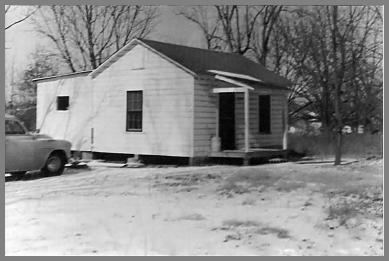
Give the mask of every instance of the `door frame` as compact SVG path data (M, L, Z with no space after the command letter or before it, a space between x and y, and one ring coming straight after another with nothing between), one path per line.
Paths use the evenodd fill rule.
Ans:
M236 99L234 92L227 92L225 93L219 93L218 100L218 135L220 138L220 146L221 150L236 150L236 119L235 115ZM222 107L227 105L232 106L226 110L230 112L229 117L223 117L222 113L224 112ZM228 97L229 103L225 104L221 101L223 96ZM231 135L233 136L228 140L226 145L226 139L222 139L226 134L227 131L227 135ZM226 119L227 121L230 117L232 122L226 126ZM231 129L231 125L233 126Z

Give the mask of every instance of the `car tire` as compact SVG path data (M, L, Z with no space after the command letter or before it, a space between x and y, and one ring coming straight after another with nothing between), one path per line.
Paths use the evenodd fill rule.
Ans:
M45 164L45 165L41 170L42 174L45 176L51 176L60 175L63 173L65 166L65 160L61 154L57 153L52 153L48 158Z

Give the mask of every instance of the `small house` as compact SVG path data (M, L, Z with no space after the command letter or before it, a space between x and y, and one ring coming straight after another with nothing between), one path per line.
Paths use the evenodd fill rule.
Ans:
M69 140L73 145L72 150L91 154L96 152L181 157L188 158L192 163L198 159L213 157L228 157L245 159L246 164L251 157L279 154L286 150L287 138L287 100L289 81L282 77L268 70L263 66L237 54L220 52L142 39L134 39L94 70L36 79L37 87L37 127L42 132L57 138Z

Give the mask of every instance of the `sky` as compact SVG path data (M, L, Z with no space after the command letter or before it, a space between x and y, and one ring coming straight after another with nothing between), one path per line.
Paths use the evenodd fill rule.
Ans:
M37 48L46 48L50 45L49 41L36 33L30 21L28 20L16 25L5 31L5 71L6 98L9 93L13 73L15 81L30 62L32 55ZM160 6L160 16L155 28L148 38L155 40L180 44L196 47L205 47L200 31L196 25L188 21L184 18L175 14L176 7ZM18 6L6 15L5 20L6 25L18 18L28 10L29 6Z

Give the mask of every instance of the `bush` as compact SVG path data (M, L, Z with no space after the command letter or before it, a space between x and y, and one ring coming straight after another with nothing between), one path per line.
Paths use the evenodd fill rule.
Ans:
M21 121L22 121L26 128L30 131L35 131L36 129L36 107L35 103L27 102L26 103L18 104L11 107L12 106L7 106L6 110L6 114L7 113L14 116L20 120Z
M358 134L355 133L351 134L343 135L342 154L343 156L356 157L369 157L373 156L382 157L383 153L383 138L382 134L371 134L367 133L363 134ZM289 139L288 146L291 151L309 156L334 156L334 149L335 139L331 137L326 137L323 135L301 135L289 134Z

